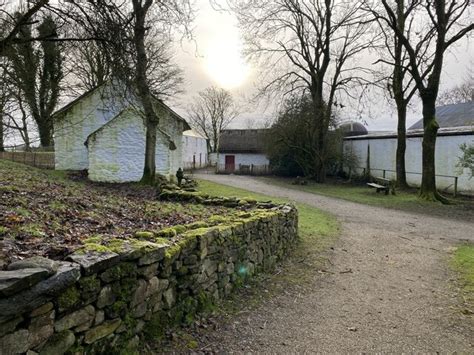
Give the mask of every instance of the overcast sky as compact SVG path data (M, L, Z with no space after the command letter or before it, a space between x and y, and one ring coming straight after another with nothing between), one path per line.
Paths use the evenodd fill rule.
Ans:
M264 110L262 106L256 107L249 102L249 98L255 93L257 69L246 63L241 54L242 42L236 18L231 14L214 10L210 5L208 0L196 0L196 6L197 10L194 34L195 44L185 43L177 47L176 54L176 60L183 69L185 74L185 94L178 98L176 110L186 117L186 109L188 101L201 90L211 85L221 86L232 92L242 103L245 111L236 120L232 125L233 128L246 128L249 121L254 121L257 126L261 124L270 117L274 116L274 109L270 107ZM474 50L472 45L467 38L461 42L446 55L442 83L442 89L453 87L462 82L469 74L473 76ZM388 104L380 104L384 100L376 99L376 104L370 105L370 109L363 113L363 119L368 125L369 130L396 130L396 114ZM407 127L420 118L421 107L418 103L408 114ZM350 112L342 112L342 118L346 120L352 119Z

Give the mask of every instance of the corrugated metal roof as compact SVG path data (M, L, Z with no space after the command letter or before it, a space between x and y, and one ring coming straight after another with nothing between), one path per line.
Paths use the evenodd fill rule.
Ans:
M474 101L465 103L440 106L436 108L436 119L441 129L442 128L453 127L470 126L474 126ZM421 119L409 128L409 130L419 129L423 129L423 120Z
M269 129L229 129L221 131L219 146L219 152L224 153L229 153L233 152L238 153L263 153L265 149L265 136Z

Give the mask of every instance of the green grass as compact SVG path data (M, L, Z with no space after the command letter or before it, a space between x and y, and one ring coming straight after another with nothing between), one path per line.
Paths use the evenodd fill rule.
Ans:
M461 245L457 248L453 256L452 263L454 267L458 272L460 276L460 282L462 289L462 294L464 298L467 305L471 307L471 312L474 312L474 244L471 243Z
M307 185L291 185L292 179L269 177L270 178L261 178L268 183L289 188L325 196L342 199L353 202L381 207L401 210L423 212L430 214L438 214L451 213L459 215L467 212L468 216L465 218L471 218L474 207L474 200L471 198L457 198L454 205L443 205L440 203L423 200L419 198L415 189L407 191L397 190L395 195L381 193L377 193L374 189L369 188L365 185L337 182L330 182L322 184L309 181Z
M304 286L308 280L312 278L317 270L322 268L326 261L326 259L323 252L330 248L334 243L339 234L340 224L334 216L326 212L302 203L296 203L299 219L299 235L300 241L282 267L286 270L280 274L278 278L272 278L272 292L268 292L267 296L280 291L289 285ZM252 198L258 201L272 201L276 203L293 203L286 199L255 193L242 189L227 186L203 180L199 180L199 190L210 195L229 197ZM258 297L249 299L248 302L261 302L260 294ZM255 284L255 289L260 289L258 278Z

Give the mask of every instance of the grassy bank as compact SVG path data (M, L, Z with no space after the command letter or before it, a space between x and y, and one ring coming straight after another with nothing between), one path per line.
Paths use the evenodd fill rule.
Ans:
M455 269L459 274L459 281L461 288L461 293L465 303L467 307L466 312L474 314L474 243L467 243L459 246L456 250L453 256L452 264Z

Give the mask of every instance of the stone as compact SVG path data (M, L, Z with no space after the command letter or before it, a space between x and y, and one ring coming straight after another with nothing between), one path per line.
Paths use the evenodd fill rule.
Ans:
M146 293L146 295L144 296L148 297L158 292L159 292L159 281L158 277L152 277L148 282Z
M3 354L14 354L23 353L27 351L29 347L28 341L29 333L27 329L21 329L17 331L4 336L0 340L0 348Z
M95 319L94 324L94 325L98 325L102 323L105 319L105 314L103 310L97 310Z
M80 265L83 270L85 275L89 275L97 273L111 267L120 261L120 257L117 253L111 252L106 252L89 251L85 252L76 252L66 258Z
M39 256L35 256L30 258L29 258L11 263L8 267L8 270L15 270L26 269L39 268L48 270L49 275L55 274L59 267L59 262L46 258Z
M184 265L188 265L187 266L196 264L198 260L198 259L197 255L193 254L192 254L188 256L184 259Z
M141 267L137 269L137 274L144 277L144 278L148 280L154 277L157 273L158 267L158 263L154 263L149 265Z
M111 334L121 325L122 322L119 318L114 320L108 321L102 324L91 329L85 333L84 342L87 344L91 344L98 340L107 336Z
M46 341L49 337L53 335L54 331L54 326L55 312L54 310L40 316L33 318L28 329L29 332L28 339L29 348L34 348L39 345Z
M46 343L40 351L40 355L61 355L67 352L74 344L76 339L74 333L71 331L67 330L59 333L54 334Z
M130 304L131 307L135 307L137 305L141 303L145 300L147 291L147 283L144 279L139 279L138 282L138 286L136 290L135 291Z
M94 323L94 319L91 319L91 320L80 325L75 328L74 329L74 333L80 333L85 331L91 328Z
M60 319L56 322L55 327L56 332L60 332L64 330L70 329L72 328L90 321L95 318L95 310L93 306L89 305L81 309L72 313L68 314Z
M97 302L97 307L99 308L103 308L106 306L113 304L115 301L116 297L110 285L108 285L104 287L100 291Z
M7 271L0 271L0 296L4 297L8 297L15 294L25 289L30 288L34 285L48 277L50 274L47 269L37 268L29 268L27 269L23 269Z
M101 280L107 283L114 281L119 280L126 277L136 275L137 267L135 263L127 262L123 262L108 269L100 275Z
M163 297L165 309L169 309L173 307L176 301L176 297L174 288L170 288L163 293Z
M138 261L138 265L142 266L151 264L156 263L160 261L164 258L166 248L170 245L166 244L155 244L152 248L148 248L147 247L146 252Z
M26 355L38 355L38 353L32 350L28 350L26 353Z
M1 324L0 325L0 337L15 330L17 325L23 321L23 317L19 316L5 322Z
M56 274L36 284L30 288L22 291L9 298L4 298L0 297L0 323L19 314L30 311L50 301L55 296L64 291L69 286L75 283L80 277L80 266L69 262L59 262L60 265ZM34 270L32 269L25 269L25 271L30 270ZM10 271L14 273L19 271Z
M135 307L132 311L132 317L136 318L140 318L144 316L147 310L147 304L148 303L144 302Z
M32 311L30 314L30 317L36 317L40 315L44 314L52 310L54 306L52 302L48 302Z
M209 259L205 259L201 266L201 268L202 272L207 274L209 277L217 271L217 264L216 262Z

